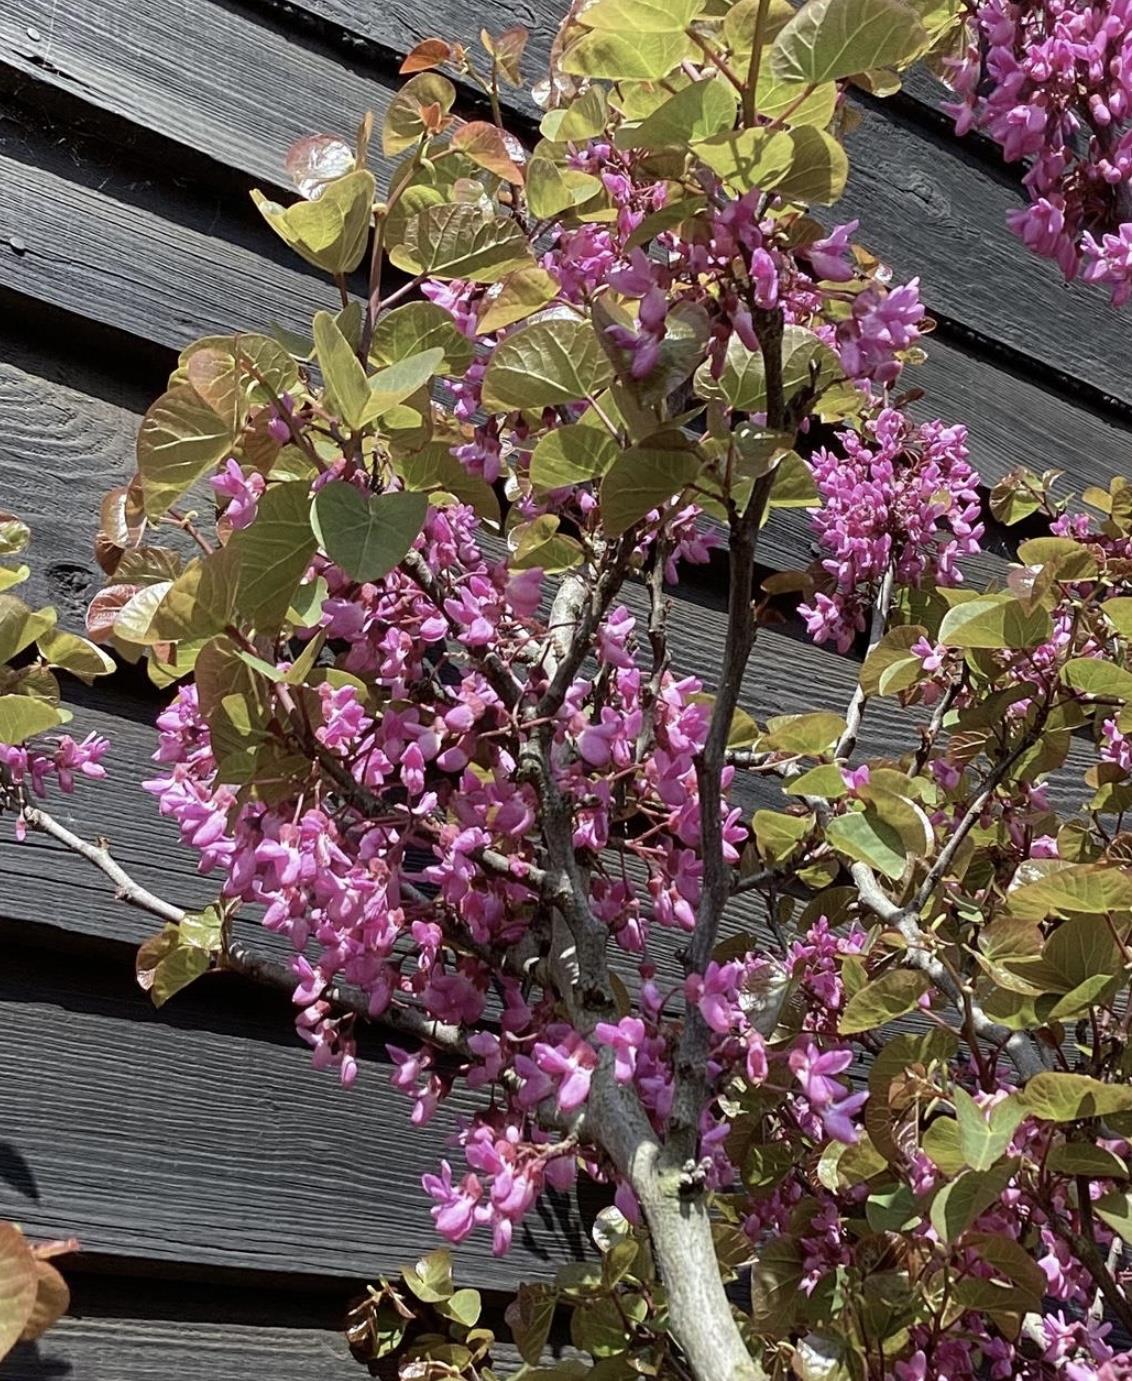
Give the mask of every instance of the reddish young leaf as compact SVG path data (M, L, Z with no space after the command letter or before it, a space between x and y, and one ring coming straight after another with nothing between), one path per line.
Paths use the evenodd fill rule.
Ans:
M513 184L522 183L524 175L522 169L515 160L515 154L522 156L521 147L496 126L484 121L473 121L462 126L453 136L452 144L479 166Z
M456 61L456 49L446 41L438 38L429 38L418 43L406 56L399 69L402 74L414 73Z

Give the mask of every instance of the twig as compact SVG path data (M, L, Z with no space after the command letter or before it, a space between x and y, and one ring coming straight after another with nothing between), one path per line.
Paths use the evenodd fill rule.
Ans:
M742 111L743 123L746 128L754 128L757 117L757 86L765 40L770 6L770 0L759 0L752 40L752 48L748 68L746 84L742 92Z
M47 812L38 807L24 806L20 813L28 828L48 835L91 863L110 879L116 886L116 898L127 904L148 912L168 923L179 924L187 914L183 909L167 902L139 884L113 859L105 842L91 843L68 829Z
M856 744L868 699L868 695L859 679L846 713L846 727L834 748L834 760L839 763L847 761L852 755ZM895 573L893 565L889 565L884 573L873 612L867 656L873 652L885 634L893 596Z

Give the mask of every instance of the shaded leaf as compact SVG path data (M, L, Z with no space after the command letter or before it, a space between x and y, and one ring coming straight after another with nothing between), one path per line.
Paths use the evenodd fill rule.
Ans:
M396 492L367 496L345 481L333 481L319 490L311 510L311 521L320 545L329 558L348 575L359 582L377 581L390 572L403 558L419 534L427 512L427 498L421 493Z
M494 351L482 382L482 405L489 411L504 412L521 409L536 409L579 401L598 394L613 378L613 369L590 322L572 318L556 318L530 324L509 335Z
M915 1009L924 993L930 991L931 983L924 974L908 969L893 969L867 984L850 998L842 1014L838 1028L842 1036L875 1029Z

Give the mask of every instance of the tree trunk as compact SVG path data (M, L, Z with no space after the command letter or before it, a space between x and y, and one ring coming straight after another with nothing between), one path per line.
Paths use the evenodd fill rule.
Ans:
M661 1148L634 1093L613 1080L610 1051L604 1050L591 1087L588 1114L600 1141L635 1190L650 1233L652 1250L667 1297L671 1333L682 1352L696 1381L767 1381L764 1369L750 1356L724 1290L703 1192L681 1196L679 1171L662 1167Z

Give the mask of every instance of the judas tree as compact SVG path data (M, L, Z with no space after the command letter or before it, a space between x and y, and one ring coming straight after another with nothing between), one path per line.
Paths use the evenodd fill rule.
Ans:
M425 1186L439 1233L454 1243L483 1232L501 1253L542 1192L587 1176L609 1187L594 1262L522 1289L507 1318L532 1377L1111 1378L1132 1375L1109 1330L1132 1324L1122 1245L1132 1239L1132 1085L1128 1080L1132 807L1132 490L1120 479L1071 506L1029 471L982 489L960 420L909 415L928 328L916 279L901 285L826 210L844 191L853 86L884 95L921 58L954 83L954 114L1026 160L1030 205L1011 219L1025 243L1125 299L1132 284L1132 43L1124 0L970 5L919 0L597 0L573 6L555 42L540 124L504 128L499 90L518 84L525 32L481 36L485 57L439 37L417 46L379 132L388 180L370 171L371 120L354 141L316 133L288 155L299 198L289 207L256 197L269 226L339 287L340 309L317 312L309 335L237 334L192 342L140 429L137 476L106 497L96 550L108 581L91 606L87 632L170 688L149 789L218 888L213 906L194 914L133 884L104 847L79 839L35 802L48 780L101 775L105 743L50 738L61 712L48 664L95 675L106 655L4 595L5 657L38 643L41 657L9 670L0 706L6 801L18 819L85 855L165 926L139 952L139 976L159 1003L208 970L235 970L289 989L315 1062L365 1098L354 1033L367 1020L386 1034L394 1079L421 1125L455 1089L475 1108ZM358 1354L407 1378L490 1377L492 1337L441 1253L372 1290L350 1328ZM814 641L864 656L848 700L768 717L760 708L760 627L793 604ZM712 559L728 573L720 655L674 643L668 609L684 569ZM1036 530L990 588L963 579L989 514ZM759 535L789 512L809 525L813 565L760 578ZM242 911L291 944L288 964L247 949L232 932ZM539 1366L558 1309L569 1316L576 1356ZM884 750L861 750L880 701Z

